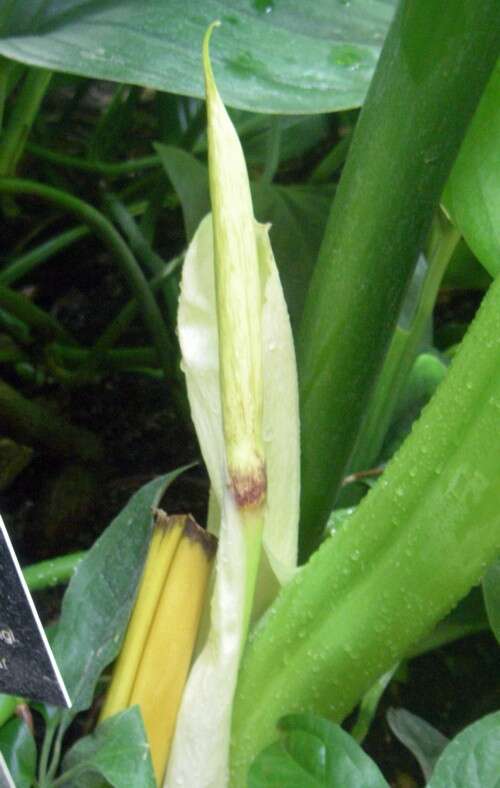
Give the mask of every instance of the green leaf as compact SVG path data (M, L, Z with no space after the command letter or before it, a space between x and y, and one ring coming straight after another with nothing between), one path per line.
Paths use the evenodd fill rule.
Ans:
M102 671L117 655L130 614L141 573L152 523L152 507L157 505L166 488L185 468L180 468L147 484L138 491L97 541L78 566L65 593L60 621L53 644L53 651L73 704L72 708L65 713L67 719L90 706L97 681Z
M331 125L330 118L326 115L287 115L283 116L253 115L255 125L252 129L251 117L247 112L232 110L230 114L242 141L246 159L250 168L262 168L265 164L273 131L273 125L275 121L279 121L279 160L280 166L289 162L303 157L310 151L315 150L331 136ZM262 122L258 124L259 116Z
M500 643L500 558L488 568L483 579L482 584L485 605L490 626L498 642Z
M108 719L99 725L93 734L79 739L66 756L64 766L66 770L75 770L76 776L64 783L74 788L89 788L102 785L102 777L114 788L130 788L130 786L141 786L141 788L156 788L156 784L146 734L139 707L135 706Z
M444 203L468 244L478 259L493 277L500 271L500 103L500 62L494 71L467 132L444 193Z
M25 722L20 719L12 719L0 728L0 750L12 775L16 788L30 788L34 780L36 768L36 746L33 736Z
M387 712L387 721L393 733L414 755L421 768L426 780L429 780L438 759L448 743L448 739L435 728L424 720L404 709L392 709Z
M482 594L479 587L474 587L459 603L434 629L431 633L422 640L409 652L408 656L417 656L445 645L453 641L488 629L488 621Z
M6 27L9 32L0 42L0 53L21 62L89 77L132 83L171 92L202 97L201 39L209 24L219 18L223 24L213 43L213 64L224 100L230 106L272 113L317 113L359 106L363 101L395 4L394 0L357 0L345 1L317 0L312 7L293 0L243 0L226 4L217 0L169 0L147 0L139 4L133 0L103 0L99 3L76 0L57 0L48 4L42 0L33 0L29 3L16 3Z
M339 529L343 527L348 519L355 511L357 507L346 507L332 510L325 527L324 538L326 538L336 533Z
M500 771L500 711L484 717L461 732L446 748L437 763L430 782L427 788L498 788Z
M183 149L168 145L156 143L155 148L160 157L161 162L176 192L181 203L187 241L191 241L197 228L206 214L210 211L210 202L208 184L208 172L207 167L191 154Z
M378 679L363 697L360 703L356 721L351 730L351 736L361 743L368 734L375 717L379 703L387 687L396 673L400 673L407 668L404 662L402 663L396 663L394 667L378 678Z
M443 289L475 289L486 290L491 283L491 277L485 269L476 258L462 237L457 246L444 275L442 285Z
M430 400L435 391L446 375L447 367L440 358L432 353L422 353L417 358L411 370L405 387L395 410L390 427L385 438L381 453L381 459L386 460L392 456L410 432L413 424L420 414L423 408Z
M333 187L318 185L313 186L277 185L257 182L252 188L256 219L264 223L271 222L270 238L281 279L292 325L297 326L301 316L309 281L319 250L333 195Z
M458 0L441 4L431 0L404 0L399 6L354 134L308 291L297 348L301 400L302 470L300 554L304 560L317 545L339 489L365 416L367 401L377 379L414 266L460 144L498 58L499 3L495 0ZM381 196L382 182L387 200Z
M270 746L259 755L251 767L249 775L248 788L280 788L285 785L289 788L354 788L387 788L387 784L375 763L368 757L354 739L339 726L312 714L286 716L280 723L280 727L284 734L281 741Z

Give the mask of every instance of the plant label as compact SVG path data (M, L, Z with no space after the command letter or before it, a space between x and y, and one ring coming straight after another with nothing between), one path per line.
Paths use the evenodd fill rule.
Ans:
M20 567L2 518L0 515L0 691L8 694L17 695L30 699L68 708L71 703Z

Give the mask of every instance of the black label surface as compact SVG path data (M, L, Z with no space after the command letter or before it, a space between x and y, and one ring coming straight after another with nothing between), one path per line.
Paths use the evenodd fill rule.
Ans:
M23 576L2 519L0 516L0 692L21 696L28 699L41 701L54 705L70 707L69 698Z

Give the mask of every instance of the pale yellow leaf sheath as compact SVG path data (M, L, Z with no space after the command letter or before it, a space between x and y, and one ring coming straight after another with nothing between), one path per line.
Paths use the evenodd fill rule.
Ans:
M216 538L200 528L190 516L180 515L169 517L159 511L137 599L101 716L101 720L128 707L139 705L148 737L153 765L157 782L162 782L172 739L178 708L191 660L216 544Z
M215 547L215 539L197 525L191 517L178 515L175 519L182 522L183 533L159 600L132 689L129 705L139 704L150 744L154 770L159 783L163 778L174 730L176 718L192 655Z
M183 523L166 517L163 512L158 512L138 593L123 645L114 669L112 681L99 717L101 721L128 707L132 688L159 600L183 532Z

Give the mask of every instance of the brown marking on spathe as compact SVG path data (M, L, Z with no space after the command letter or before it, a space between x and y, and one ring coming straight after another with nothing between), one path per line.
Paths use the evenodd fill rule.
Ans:
M267 477L265 467L263 464L256 472L246 474L235 472L231 473L231 477L230 488L233 494L236 504L239 509L256 509L264 503L266 497L267 487Z

